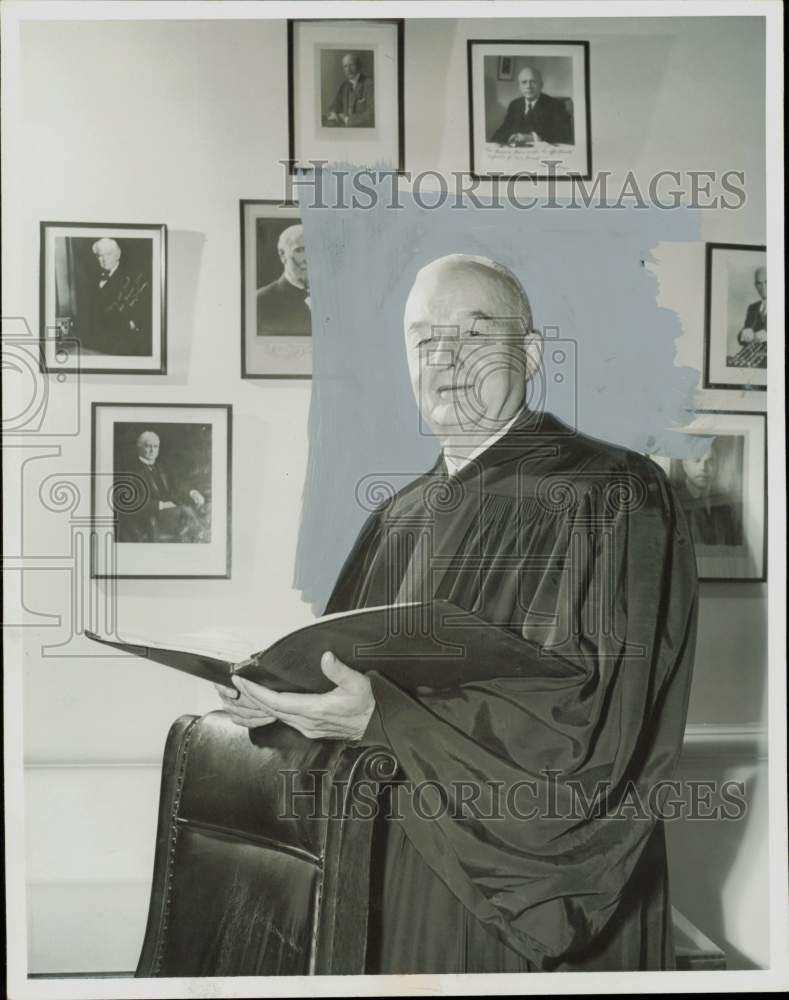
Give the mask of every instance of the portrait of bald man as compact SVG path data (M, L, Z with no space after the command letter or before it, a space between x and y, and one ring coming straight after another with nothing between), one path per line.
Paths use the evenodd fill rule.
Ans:
M375 124L373 67L373 52L369 50L342 51L335 49L324 49L321 53L324 105L322 124L329 127L360 128L373 128ZM338 67L342 82L336 85Z
M302 224L293 224L282 230L277 240L277 253L282 266L282 272L276 279L265 285L257 291L257 332L259 336L278 335L311 336L311 320L308 271L304 243L304 233Z
M280 722L308 737L387 746L400 763L400 777L374 848L369 971L383 974L668 969L674 962L664 827L656 789L673 777L682 746L695 642L698 587L693 546L685 516L664 472L647 457L582 434L531 404L530 382L539 378L542 345L526 291L512 271L490 259L456 253L427 263L418 273L404 307L405 356L421 420L442 446L434 467L379 504L366 521L337 578L326 613L404 602L446 600L486 621L491 645L503 629L523 640L519 676L477 681L469 661L469 682L441 691L423 688L415 696L375 671L361 674L326 650L319 666L336 687L321 696L278 692L236 678L237 695L218 689L224 708L238 725L254 729Z
M526 65L517 73L517 82L520 95L510 101L504 119L494 130L489 141L502 145L524 146L539 142L553 144L574 144L573 122L564 101L545 93L542 74L536 66Z
M115 474L118 488L135 499L117 510L117 541L128 543L209 543L211 536L211 507L208 487L210 483L210 446L200 439L206 431L198 425L171 425L155 429L149 426L142 429L119 422L116 426Z

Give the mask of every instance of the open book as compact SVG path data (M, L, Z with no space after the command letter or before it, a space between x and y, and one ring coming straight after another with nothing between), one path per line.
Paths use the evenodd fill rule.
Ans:
M407 690L444 688L475 680L525 675L540 649L507 629L495 626L447 601L440 601L381 606L326 616L281 637L256 653L248 650L242 659L237 641L221 643L216 636L193 634L187 642L175 640L166 642L140 636L104 637L88 632L88 638L232 688L231 676L235 674L278 691L321 693L334 687L319 668L322 654L328 651L359 672L377 671Z

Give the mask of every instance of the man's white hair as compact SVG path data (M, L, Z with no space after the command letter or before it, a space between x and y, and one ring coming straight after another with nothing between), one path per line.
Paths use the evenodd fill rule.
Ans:
M94 254L98 253L102 246L111 246L120 254L121 250L119 245L114 239L107 237L102 237L95 241L92 245L91 249Z
M516 315L524 321L527 330L531 330L533 317L530 303L527 295L520 282L513 272L504 265L487 257L462 253L454 253L436 259L423 266L417 274L415 284L422 273L437 267L466 266L474 266L488 273L489 277L498 283L507 297L516 306Z
M289 247L296 239L303 238L303 224L295 224L284 229L281 233L278 239L277 247L280 252Z
M140 447L141 443L147 438L154 438L158 444L160 443L160 439L157 433L152 430L145 430L141 432L136 441L136 446Z

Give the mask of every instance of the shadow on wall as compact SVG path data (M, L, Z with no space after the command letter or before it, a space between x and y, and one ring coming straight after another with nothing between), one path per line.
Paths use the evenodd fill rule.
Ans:
M769 907L767 865L768 840L767 779L766 759L735 759L724 751L716 758L714 750L704 757L687 754L680 766L678 777L684 782L711 782L734 781L744 783L746 810L739 819L684 819L666 823L672 900L674 906L700 928L727 954L727 970L761 969L769 966ZM732 944L732 938L748 944L748 952Z

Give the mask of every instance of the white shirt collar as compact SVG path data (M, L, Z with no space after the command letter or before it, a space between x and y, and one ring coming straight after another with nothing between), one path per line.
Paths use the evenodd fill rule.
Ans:
M443 457L449 476L455 476L467 465L490 447L508 432L523 411L522 408L505 424L468 454L463 456L450 456L444 450Z
M102 284L106 283L109 279L117 270L119 266L119 260L112 268L104 271L100 274L99 283Z

